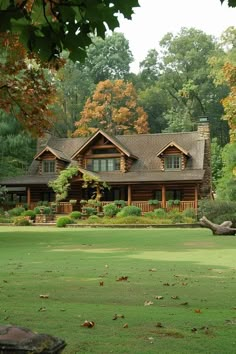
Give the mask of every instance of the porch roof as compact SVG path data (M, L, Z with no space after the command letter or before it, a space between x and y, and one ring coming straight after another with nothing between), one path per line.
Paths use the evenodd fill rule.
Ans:
M96 176L98 176L104 181L108 183L116 183L120 184L150 182L163 182L161 183L170 182L187 182L202 181L204 174L205 170L185 170L183 171L139 171L123 173L118 171L114 172L104 172L96 173ZM3 179L1 180L1 184L9 186L14 185L22 186L39 185L47 185L49 181L56 179L57 175L31 175L19 176Z

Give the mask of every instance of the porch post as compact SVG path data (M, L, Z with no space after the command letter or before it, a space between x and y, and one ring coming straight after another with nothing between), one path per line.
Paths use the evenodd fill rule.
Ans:
M30 208L31 200L31 192L30 187L27 187L27 203L29 208Z
M130 206L132 201L132 191L130 183L128 186L128 199L127 203L128 201L128 206Z
M197 213L198 201L198 186L196 183L194 193L195 194L195 198L194 202L195 210Z
M165 185L162 185L162 208L166 208L166 190Z

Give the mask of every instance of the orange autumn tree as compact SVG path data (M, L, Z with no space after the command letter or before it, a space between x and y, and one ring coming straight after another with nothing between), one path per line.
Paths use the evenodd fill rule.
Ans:
M27 55L26 50L19 41L17 36L6 33L0 33L0 110L7 112L11 112L32 135L41 135L50 128L54 120L53 114L50 109L50 104L56 101L56 89L50 80L51 70L46 63L42 63L38 57L34 54Z
M83 110L81 113L81 119L75 123L76 129L73 135L75 136L88 136L99 128L100 128L111 134L131 134L136 133L140 134L149 132L148 122L148 118L142 107L138 106L137 99L137 94L132 83L128 83L123 80L117 80L113 81L108 80L99 82L92 97L87 100Z

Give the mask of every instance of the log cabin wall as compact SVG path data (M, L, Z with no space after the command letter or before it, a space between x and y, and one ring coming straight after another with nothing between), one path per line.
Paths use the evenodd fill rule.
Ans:
M162 188L162 184L145 184L141 185L132 185L132 201L147 201L151 199L155 199L155 194L156 190L161 192ZM166 191L181 191L181 201L194 201L195 199L195 185L193 184L184 184L186 185L174 183L176 184L169 184L165 185Z
M46 193L53 193L52 189L45 185L35 185L30 187L30 194L31 202L36 203L43 200L43 194Z

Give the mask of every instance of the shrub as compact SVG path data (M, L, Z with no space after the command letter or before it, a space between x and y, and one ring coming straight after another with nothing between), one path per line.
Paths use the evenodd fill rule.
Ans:
M88 216L95 215L96 215L97 211L96 208L90 207L84 207L82 208L83 212L84 213Z
M16 207L10 210L8 210L8 213L10 217L19 216L26 210L22 207Z
M201 200L203 201L199 201L198 215L200 219L202 216L206 216L209 220L215 223L220 224L224 221L228 220L232 221L234 227L236 227L236 202L230 201L207 200Z
M182 213L177 210L172 210L167 213L168 220L169 218L174 224L177 223L183 223L184 221L184 217Z
M70 217L64 216L59 218L58 217L56 224L57 227L64 227L68 224L72 224L73 222L73 221Z
M45 206L43 212L43 214L47 215L51 215L52 214L52 210L51 207L47 206Z
M167 217L167 214L165 210L161 208L157 208L159 209L154 209L154 211L153 211L155 216L159 218L163 218Z
M152 212L146 212L144 215L144 217L149 218L156 218L156 217L154 213L155 212L150 211Z
M185 216L184 217L195 219L196 219L196 213L194 209L192 208L188 208L186 209L181 213Z
M112 204L108 204L103 207L103 211L105 216L112 217L116 216L117 214L120 210L116 204L114 203L110 203Z
M173 202L174 205L180 205L180 200L179 199L175 199Z
M91 215L87 220L88 223L101 223L102 219L97 216L98 215Z
M21 215L24 216L29 216L31 220L34 220L36 215L36 213L32 210L28 210L24 211Z
M120 212L116 215L120 217L131 216L141 216L141 209L139 207L135 206L125 206L127 207L122 208Z
M81 219L82 215L82 213L78 211L74 211L70 213L69 217L76 220Z
M19 217L14 220L14 225L17 226L27 226L31 225L28 219L27 219L23 216Z
M37 201L37 206L49 206L49 202L47 201L39 201L38 203Z
M37 214L40 214L40 208L39 207L35 207L33 210L37 216Z

